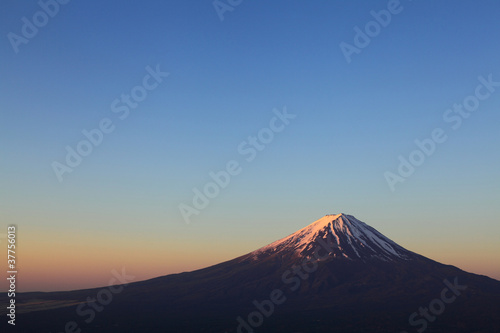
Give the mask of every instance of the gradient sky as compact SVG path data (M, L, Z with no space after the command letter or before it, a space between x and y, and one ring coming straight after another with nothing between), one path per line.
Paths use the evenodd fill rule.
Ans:
M500 82L500 3L496 1L401 1L401 12L392 16L391 22L347 63L338 44L342 42L353 44L355 25L363 29L373 18L369 13L387 8L388 1L244 1L220 19L211 1L70 1L15 53L7 35L11 32L20 35L24 17L31 21L40 8L36 1L3 0L0 6L0 149L2 156L0 164L0 233L10 224L18 224L18 287L20 291L76 289L106 285L112 270L124 268L138 280L200 268L237 257L283 237L328 214L344 212L356 216L406 248L443 263L500 279L499 199L500 87L455 131L442 119L445 111L475 92L480 75ZM231 159L239 162L243 170L187 225L180 214L179 203L191 204L193 187L201 189L210 179L209 172L222 170ZM404 183L397 184L393 193L384 178L385 171L397 172L399 154L407 157L416 147L414 140L428 138L434 128L443 128L448 137ZM51 166L54 161L64 162L66 150L85 138L81 131L96 128L103 117L111 119L115 129L60 183ZM110 108L112 101L141 84L147 67L157 67L171 74L122 120ZM269 125L274 110L284 108L296 116L250 163L238 152L237 145ZM6 289L5 280L1 280L0 290Z

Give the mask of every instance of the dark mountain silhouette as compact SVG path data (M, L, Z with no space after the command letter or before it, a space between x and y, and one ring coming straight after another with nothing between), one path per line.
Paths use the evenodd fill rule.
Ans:
M90 332L94 333L131 332L315 332L392 332L444 332L448 333L471 332L500 332L500 281L463 271L455 267L439 263L405 249L366 224L349 215L328 215L287 237L238 258L197 271L175 274L115 287L114 292L101 288L65 292L17 294L16 326L13 332ZM9 326L4 319L0 327Z

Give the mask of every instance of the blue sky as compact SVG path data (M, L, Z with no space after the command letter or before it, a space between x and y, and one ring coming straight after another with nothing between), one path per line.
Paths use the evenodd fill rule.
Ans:
M16 223L28 236L55 244L55 251L63 251L63 235L77 233L76 243L89 245L89 237L101 237L111 244L121 238L135 240L139 249L153 241L157 253L178 253L179 243L190 250L164 260L162 274L200 267L238 256L282 237L329 213L349 213L364 221L407 248L438 260L500 279L498 205L499 125L500 90L495 92L455 131L442 119L444 111L474 93L480 75L500 81L498 60L500 29L498 21L500 6L497 1L401 1L401 12L392 16L391 22L347 63L338 44L353 43L355 25L363 29L373 18L369 13L387 8L388 1L243 1L220 20L211 1L84 2L70 1L15 53L7 36L11 32L20 35L24 17L31 19L41 9L37 3L8 0L0 5L0 27L3 37L0 47L1 177L1 223ZM209 172L222 170L230 159L241 162L242 172L187 225L179 212L179 204L192 202L193 188L201 188L210 181ZM397 169L399 155L408 156L415 148L414 139L425 139L437 127L445 129L448 139L392 193L383 174ZM82 130L96 128L103 117L111 119L116 128L60 183L51 166L52 161L64 162L66 146L74 147L83 139ZM149 65L170 73L124 121L111 111L111 102L141 83ZM237 150L239 144L268 125L275 109L284 109L297 116L249 164ZM191 260L200 250L207 254L205 260L184 267L176 262ZM128 247L127 242L109 248L117 258ZM124 261L133 269L135 263Z

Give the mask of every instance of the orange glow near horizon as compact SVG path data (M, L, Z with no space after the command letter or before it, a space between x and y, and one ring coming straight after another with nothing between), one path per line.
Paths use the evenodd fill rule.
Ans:
M17 289L22 292L35 291L56 291L95 288L108 285L113 270L121 271L123 266L127 274L135 276L134 282L165 275L195 270L231 259L223 254L231 252L227 249L220 248L209 251L199 250L204 244L198 243L196 247L187 247L183 244L175 244L156 241L149 241L146 246L142 241L123 238L110 241L103 238L93 238L93 242L89 243L82 235L68 234L59 238L57 243L46 243L45 239L51 239L47 236L41 237L31 237L24 234L22 243L18 244L17 260L18 276ZM7 290L7 282L1 281L0 290ZM204 248L210 248L208 241Z
M47 231L47 235L24 234L18 249L18 280L17 287L19 292L36 291L56 291L95 288L109 285L113 270L121 271L122 266L128 275L135 276L134 282L161 276L204 268L237 257L257 248L243 247L235 242L224 246L214 247L210 241L198 242L189 246L178 241L164 241L152 239L145 243L136 237L124 237L110 240L104 235L98 237L71 233L57 236L57 242L47 243L45 239L52 239ZM466 248L455 250L451 244L439 243L438 245L426 244L424 248L416 249L413 243L412 250L444 264L449 264L472 273L484 275L500 280L500 268L490 244L485 243L480 247L475 248L473 252ZM0 290L7 290L7 284L4 279L0 285Z

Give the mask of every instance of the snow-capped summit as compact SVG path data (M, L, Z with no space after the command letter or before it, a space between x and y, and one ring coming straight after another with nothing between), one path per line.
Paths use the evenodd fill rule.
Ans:
M320 219L290 235L252 252L252 257L256 258L260 258L271 255L288 255L291 253L302 257L306 256L310 257L319 246L327 244L331 257L358 260L378 259L386 261L399 260L409 260L413 258L415 254L403 248L368 225L352 216L340 213L342 214L327 215Z

